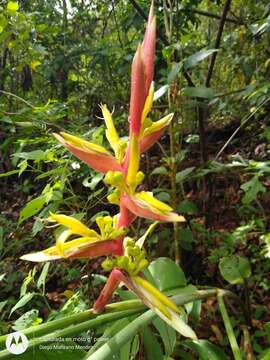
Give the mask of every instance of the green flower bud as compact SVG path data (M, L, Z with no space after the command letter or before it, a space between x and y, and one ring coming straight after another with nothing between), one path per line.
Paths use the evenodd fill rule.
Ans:
M149 263L150 262L146 259L143 259L139 262L138 267L138 272L147 267L148 267Z
M103 180L104 183L110 185L112 185L113 180L114 176L114 172L110 170L110 171L107 172Z
M104 260L101 265L104 270L109 271L114 267L115 263L116 262L112 259L111 259L108 258Z
M120 203L120 192L117 188L116 190L107 196L108 201L112 204L119 205Z
M133 262L129 262L127 270L128 273L133 273L136 268L136 264Z
M131 254L135 257L138 257L141 253L141 251L139 247L140 246L135 245L133 248L133 254Z
M135 243L133 239L129 237L125 237L124 242L124 247L134 247Z
M128 256L132 256L133 251L133 247L131 246L127 246L126 245L125 250Z
M136 175L136 186L140 185L143 181L145 177L144 173L141 171L139 171Z
M128 257L126 256L120 256L116 258L116 266L122 269L126 270L128 269L129 261Z
M144 249L141 249L140 253L137 257L137 260L141 260L145 258L146 257L146 253Z

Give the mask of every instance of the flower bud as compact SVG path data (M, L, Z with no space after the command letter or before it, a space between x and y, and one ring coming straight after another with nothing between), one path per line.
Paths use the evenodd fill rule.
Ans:
M128 269L129 261L128 257L126 256L120 256L116 258L116 266L122 269L126 270Z
M108 258L104 260L101 265L104 270L109 271L114 267L115 263L116 262L112 259L111 259Z

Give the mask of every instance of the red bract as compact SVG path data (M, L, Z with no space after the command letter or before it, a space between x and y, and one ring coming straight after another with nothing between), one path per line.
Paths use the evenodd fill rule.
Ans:
M140 132L141 126L141 120L144 106L147 94L146 89L145 82L146 84L145 62L143 49L141 45L138 45L138 47L132 63L131 80L131 86L130 109L130 126L131 134L133 133L138 136Z
M143 45L145 61L146 73L146 78L145 82L146 88L146 93L148 94L150 87L151 84L153 80L154 70L155 44L156 46L156 19L154 15L154 11L153 4L152 4L150 9L147 26L144 38Z

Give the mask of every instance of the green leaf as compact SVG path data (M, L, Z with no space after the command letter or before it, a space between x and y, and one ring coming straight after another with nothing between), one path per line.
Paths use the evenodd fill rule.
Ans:
M18 2L14 1L9 1L7 5L7 10L13 12L17 12L19 8L19 6Z
M47 199L46 195L42 195L38 197L34 199L33 199L29 202L26 205L21 211L19 217L19 224L20 224L28 218L38 213L43 207L46 204L47 200Z
M35 178L35 180L39 180L44 178L52 176L61 175L64 173L65 173L66 169L63 167L58 167L60 168L56 168L43 173L39 175Z
M185 138L185 142L191 144L198 144L200 140L200 136L197 134L190 134Z
M45 285L46 279L48 272L50 264L51 263L47 262L43 265L43 267L42 271L38 279L37 283L37 287L38 289L42 287L43 287L43 295L45 292Z
M186 286L186 279L184 273L180 267L174 263L171 259L163 257L164 258L159 258L151 263L148 268L156 284L160 291L166 291L172 289Z
M168 170L163 166L162 166L155 168L151 173L151 175L168 175Z
M90 183L89 181L89 177L84 179L83 182L83 186L90 188L92 190L96 189L95 188L102 179L103 179L104 175L105 174L99 173L96 174L96 175L92 177Z
M163 202L168 202L169 204L171 200L171 196L168 192L162 191L157 193L156 192L155 196L157 199Z
M190 174L192 173L195 168L196 167L191 167L187 168L179 172L177 172L176 177L176 183L180 183L184 181L188 178L190 178Z
M24 306L33 298L35 294L33 293L27 293L14 305L16 306L13 306L10 312L10 315L15 311L20 308Z
M47 154L45 151L41 150L36 150L29 152L24 152L16 153L15 152L14 157L22 158L26 160L33 160L37 162L41 161L46 160L47 156Z
M227 358L226 354L219 348L215 345L206 340L186 340L181 343L183 346L188 348L194 351L199 355L201 360L207 360L211 359L212 360L226 360Z
M221 274L225 280L232 284L241 284L243 283L245 279L249 278L251 275L251 270L249 261L245 258L238 256L234 255L230 255L232 256L225 257L220 260L219 265L219 269L221 273Z
M243 198L242 197L242 201L244 204L248 204L257 198L257 197L260 192L264 193L266 190L266 189L262 184L259 179L257 175L255 175L252 179L241 185L241 189L244 190L245 194Z
M180 228L178 232L178 234L179 242L182 248L189 251L192 249L192 243L194 242L194 238L192 232L189 228Z
M41 321L42 323L42 319L38 317L38 311L37 309L33 309L25 313L15 321L14 325L12 327L13 330L19 331L27 328L31 326L38 325Z
M145 351L146 359L151 360L155 359L156 360L163 360L163 355L160 344L158 342L156 338L147 326L143 330L144 347Z
M211 49L207 50L202 50L188 57L184 62L184 66L185 70L186 70L195 66L200 62L214 53L218 51L217 49Z
M174 349L176 342L176 331L162 320L161 318L156 318L153 322L153 324L158 331L163 342L166 355L169 356L174 350Z
M2 177L4 177L10 176L16 174L20 172L20 170L12 170L10 171L5 173L1 173L0 175L0 179Z
M182 95L192 97L204 98L211 99L214 97L214 93L212 89L207 87L202 86L200 87L186 87L182 89Z
M120 349L120 357L119 355L120 360L129 360L133 357L130 356L131 350L132 341L128 341L127 343L123 345Z
M139 336L140 335L136 334L132 342L131 346L130 355L130 359L135 359L137 354L138 353L140 348L140 343Z
M8 301L9 300L4 300L6 301L1 301L0 304L0 311L1 313L6 305L7 305Z
M198 208L194 202L188 200L184 200L178 205L177 210L178 212L190 215L194 215L198 214Z

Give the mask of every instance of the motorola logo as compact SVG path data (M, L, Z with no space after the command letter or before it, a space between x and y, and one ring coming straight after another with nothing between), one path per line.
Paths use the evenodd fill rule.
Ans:
M9 334L6 339L6 347L9 352L13 354L17 355L21 354L25 352L28 346L29 340L28 342L27 336L20 332L15 332L10 334Z

